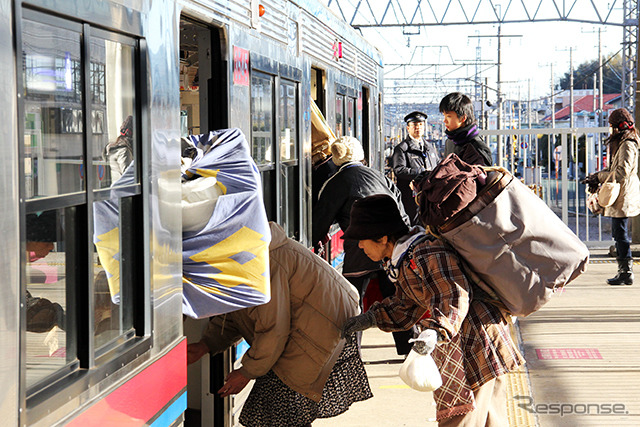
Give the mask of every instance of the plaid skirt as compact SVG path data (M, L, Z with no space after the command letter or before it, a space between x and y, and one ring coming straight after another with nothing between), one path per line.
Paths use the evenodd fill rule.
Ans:
M240 414L239 422L244 426L255 427L270 426L295 427L307 425L317 418L327 418L336 416L345 412L352 403L365 400L373 397L354 336L351 342L346 344L331 372L324 387L320 402L316 402L293 390L282 382L272 370L265 375L257 378Z

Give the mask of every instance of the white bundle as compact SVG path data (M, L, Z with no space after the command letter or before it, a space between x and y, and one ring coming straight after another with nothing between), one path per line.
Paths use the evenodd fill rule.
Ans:
M217 184L217 179L214 177L201 177L196 179L186 181L182 183L182 225L183 231L198 231L204 228L211 218L217 201L218 197L223 194L221 188Z

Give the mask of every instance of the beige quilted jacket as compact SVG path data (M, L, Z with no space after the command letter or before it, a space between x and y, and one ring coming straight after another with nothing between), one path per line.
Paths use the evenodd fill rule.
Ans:
M265 375L270 369L290 388L315 401L320 401L324 385L344 345L344 340L340 339L341 328L346 319L359 313L359 296L357 290L329 264L299 243L286 237L284 230L277 224L271 223L272 240L270 246L271 301L265 304L240 310L212 318L203 337L212 354L223 351L240 338L244 338L251 347L242 358L241 373L250 379Z
M621 142L619 147L612 160L609 168L598 172L598 178L600 182L604 182L607 178L612 170L615 181L621 183L620 194L612 206L604 208L603 216L612 217L633 217L640 214L640 181L638 177L638 151L640 147L637 140L632 139L628 139Z

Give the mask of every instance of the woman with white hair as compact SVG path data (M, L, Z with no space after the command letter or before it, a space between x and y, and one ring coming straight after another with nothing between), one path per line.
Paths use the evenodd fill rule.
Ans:
M359 140L350 136L344 136L337 139L331 146L332 160L339 169L333 176L326 181L320 191L318 200L313 209L312 239L314 244L324 239L333 223L337 222L343 231L349 227L351 207L356 200L376 194L387 194L395 199L404 221L409 225L409 219L404 210L401 194L395 184L380 172L364 165L364 151ZM377 276L383 297L396 291L384 273L381 263L371 261L361 249L357 246L357 242L345 241L344 246L345 253L342 274L359 290L361 301L370 279ZM403 332L394 335L398 354L408 354L411 347L407 340L412 337L410 332Z

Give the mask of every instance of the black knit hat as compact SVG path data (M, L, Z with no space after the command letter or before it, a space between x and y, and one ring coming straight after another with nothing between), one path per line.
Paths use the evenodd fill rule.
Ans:
M408 232L408 227L403 220L399 211L397 203L392 197L384 194L379 194L366 197L355 201L352 206L350 213L350 224L342 237L343 239L362 240L372 239L373 240L400 232Z
M623 131L628 129L632 129L634 125L634 119L630 112L625 108L620 108L613 111L609 114L609 122L613 128Z

